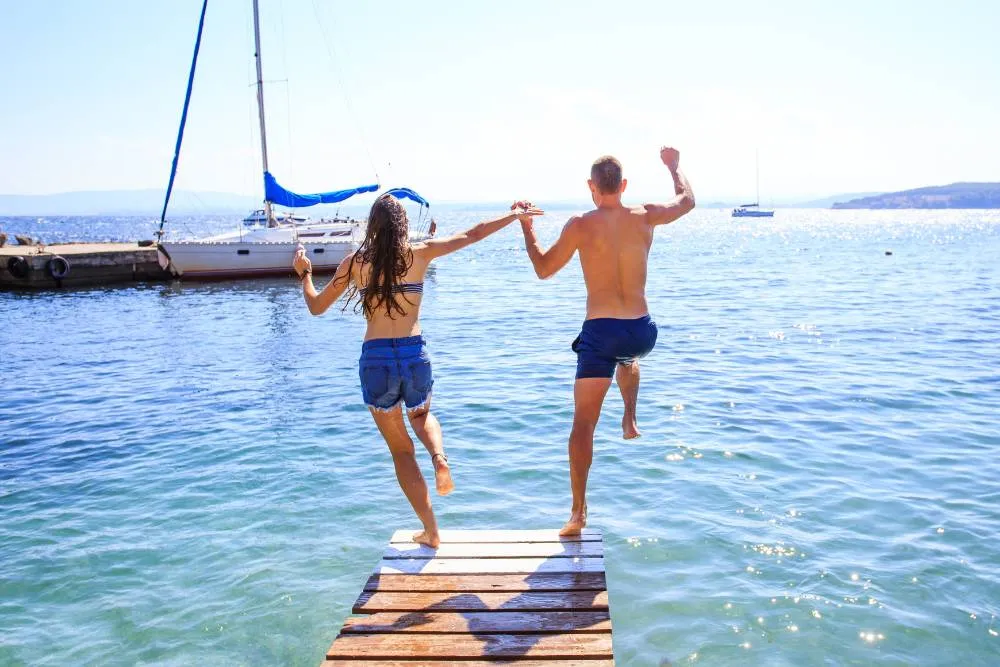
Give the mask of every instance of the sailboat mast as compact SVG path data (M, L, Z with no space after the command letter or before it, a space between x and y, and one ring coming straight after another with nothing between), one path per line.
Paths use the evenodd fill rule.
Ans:
M755 205L759 207L759 150L755 150L755 163L756 185L756 190Z
M259 13L258 0L253 0L253 17L254 25L257 98L259 116L262 162L264 173L269 172L266 136L262 72L260 37ZM269 227L274 224L273 215L270 202L265 199L264 206Z

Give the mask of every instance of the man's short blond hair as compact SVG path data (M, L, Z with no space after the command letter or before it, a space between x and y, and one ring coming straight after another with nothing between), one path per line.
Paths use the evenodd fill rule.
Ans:
M608 154L597 159L593 164L591 168L591 179L598 191L602 194L616 194L620 189L622 181L622 166L619 160Z

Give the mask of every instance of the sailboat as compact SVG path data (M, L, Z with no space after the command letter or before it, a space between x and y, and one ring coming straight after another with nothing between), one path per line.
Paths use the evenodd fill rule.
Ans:
M742 204L732 210L732 217L774 217L774 211L759 208L759 154L755 152L756 174L756 198L754 202L747 204Z
M161 265L178 277L219 278L291 274L294 254L299 243L305 247L315 272L332 272L346 256L357 248L365 233L365 221L338 217L311 222L303 216L274 212L273 205L294 209L341 202L360 194L375 192L381 188L375 184L316 194L298 194L281 186L269 169L266 130L258 0L252 2L255 45L256 86L264 185L264 207L244 219L244 225L236 231L196 240L165 241L163 229L178 162L201 42L208 0L203 0L203 4L171 171L160 221L158 249ZM410 188L395 188L385 191L399 198L411 200L419 205L418 228L430 203ZM410 240L418 241L428 237L425 232L413 232Z

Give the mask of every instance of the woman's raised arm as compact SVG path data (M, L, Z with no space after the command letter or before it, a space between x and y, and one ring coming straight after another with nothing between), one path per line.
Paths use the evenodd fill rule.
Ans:
M303 294L307 307L312 315L321 315L344 293L351 279L350 273L353 262L354 253L350 254L341 261L334 275L321 292L317 292L312 280L312 268L310 260L305 256L305 249L301 244L297 249L293 262L294 268L301 278L303 286Z
M508 214L496 219L482 222L465 231L448 237L437 239L429 239L418 245L431 259L449 254L483 239L505 227L517 219L529 220L534 216L543 215L544 211L532 206L520 206Z

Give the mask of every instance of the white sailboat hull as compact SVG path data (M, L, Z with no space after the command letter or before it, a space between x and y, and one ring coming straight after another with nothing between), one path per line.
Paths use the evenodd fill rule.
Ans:
M167 257L174 273L181 278L226 278L277 275L289 275L293 273L292 262L299 242L251 242L174 241L160 243L160 249ZM332 272L356 246L352 241L302 241L315 273Z
M174 274L184 278L221 278L275 275L289 275L293 272L292 263L296 249L301 242L304 247L316 273L333 271L348 254L356 249L362 223L352 220L338 220L302 226L280 225L275 227L257 226L202 239L181 241L165 241L160 243L160 250L165 255Z
M364 234L363 223L352 220L337 221L301 226L258 227L197 240L160 242L159 248L166 261L160 261L177 276L183 278L229 278L277 275L291 275L293 258L299 244L303 245L316 273L332 272L352 252L358 248ZM411 232L410 242L418 242L426 239L429 235Z

